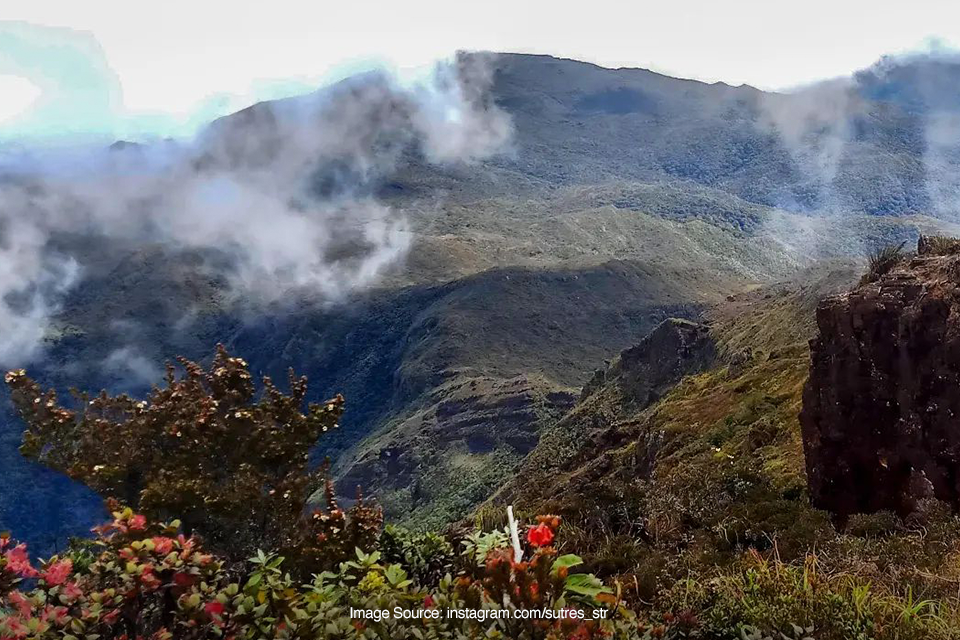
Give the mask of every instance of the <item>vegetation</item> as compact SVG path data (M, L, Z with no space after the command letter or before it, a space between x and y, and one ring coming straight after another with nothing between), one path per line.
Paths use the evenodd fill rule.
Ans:
M532 478L517 503L527 512L549 510L564 517L562 552L576 550L588 569L603 579L624 584L625 595L649 622L664 623L682 617L695 620L697 638L854 638L943 639L960 637L960 573L955 566L960 553L960 521L948 507L932 501L906 521L888 512L854 517L843 532L834 528L828 514L809 507L798 417L809 364L807 340L816 299L856 281L848 264L838 269L808 273L795 285L780 285L736 297L711 316L722 359L712 369L686 378L652 406L640 412L623 412L596 393L577 408L597 424L585 431L577 453L539 450L557 442L541 440L536 459L565 458L570 462L551 468L552 482L544 484ZM494 521L497 510L487 505L480 514L483 521Z
M950 255L960 253L960 239L942 235L921 235L918 242L918 254L935 256Z
M502 637L517 638L562 638L636 637L634 619L614 593L590 575L570 573L580 560L572 555L561 556L547 543L559 521L549 517L529 531L522 559L515 561L513 549L494 544L478 564L472 554L458 557L446 548L447 559L461 565L455 579L450 572L422 582L407 564L388 562L379 551L355 550L354 557L301 583L291 575L289 559L261 551L240 567L206 552L200 539L177 532L181 523L155 524L128 508L113 512L114 521L98 530L94 546L85 545L34 567L24 548L3 537L0 565L0 637L5 640L70 638L150 638L156 640L214 638L387 638L398 639ZM552 611L554 617L542 618L498 615L532 609ZM467 609L482 613L462 617L445 611ZM376 618L363 618L350 609L377 612Z
M453 542L431 534L414 534L391 527L381 532L381 511L359 499L348 511L338 507L331 482L325 482L327 509L308 512L307 498L322 476L308 470L308 452L315 439L335 426L342 409L342 397L302 410L307 380L290 375L290 394L284 394L267 378L258 398L246 363L220 347L209 369L181 359L182 376L170 367L164 388L155 388L146 402L123 396L78 396L79 410L62 407L53 391L44 391L21 370L6 375L14 403L27 426L23 439L23 453L87 483L105 497L114 521L97 529L95 542L77 542L66 552L34 566L25 545L0 537L0 637L4 640L130 638L471 638L487 634L516 638L554 638L635 637L635 620L614 591L589 574L570 572L582 562L575 555L560 556L551 544L561 523L549 516L528 528L526 550L505 534L487 535L479 553L480 534ZM493 613L427 618L447 609L485 611L548 610L550 617L495 617ZM362 619L350 609L391 611L386 619ZM136 506L136 510L115 500L114 494ZM396 616L395 609L417 613Z
M807 504L796 416L807 365L806 341L820 285L784 295L773 287L729 302L739 315L715 321L723 361L680 384L642 412L620 413L597 394L575 409L581 431L542 435L586 370L635 340L667 316L692 316L751 282L780 277L822 256L851 255L952 226L915 213L939 208L928 190L915 123L892 101L866 100L870 118L828 185L769 129L757 127L755 90L687 82L551 59L512 56L498 79L499 102L516 114L518 155L508 162L439 172L405 164L386 189L399 208L416 208L416 247L404 268L353 306L327 308L305 300L249 323L202 267L205 256L81 236L55 239L83 264L83 283L69 292L51 328L49 358L38 375L60 389L84 374L86 386L120 388L127 375L103 367L119 345L155 361L172 352L198 357L214 338L226 335L262 370L276 374L293 361L326 397L343 390L352 401L346 424L330 437L344 406L339 399L304 409L305 385L296 378L285 395L269 384L258 399L245 363L221 353L209 370L187 361L142 403L126 396L82 398L70 409L18 371L10 377L12 396L28 426L23 453L121 502L95 542L80 542L35 567L24 547L0 537L0 638L275 637L589 637L602 632L628 637L945 639L958 636L960 534L956 517L935 504L908 521L887 513L853 519L844 532ZM317 439L340 454L345 477L365 481L396 515L439 523L464 516L525 459L562 464L522 467L517 485L550 490L522 498L527 521L544 512L561 513L563 525L540 523L520 563L511 554L501 506L481 509L474 530L434 533L381 526L380 509L361 500L341 508L330 483L307 466L307 454ZM602 626L351 620L348 607L477 607L490 610L531 604L612 611ZM0 493L0 517L24 530L23 503L60 500L66 517L75 497L0 446L7 490ZM902 251L879 250L868 278L892 269ZM956 250L955 241L926 235L933 254ZM535 370L543 376L530 394L513 381ZM434 208L414 205L439 190L450 196ZM326 507L313 513L308 496L326 494ZM820 217L816 207L837 203L844 212ZM791 216L773 205L810 211L810 216ZM515 420L504 420L504 406L519 406ZM412 472L394 473L399 458Z
M896 246L892 245L884 246L871 252L868 257L868 268L866 273L861 280L861 284L866 284L876 281L906 259L907 255L903 250L906 243L904 242Z
M803 338L814 293L850 280L847 265L841 273L820 274L795 288L753 292L731 302L712 321L722 360L705 372L687 377L647 409L625 416L602 404L610 394L594 394L577 410L598 416L598 427L585 431L580 451L554 456L565 461L557 467L522 470L530 494L517 496L527 525L518 560L500 508L487 505L474 523L439 534L381 525L379 508L359 501L348 510L337 506L332 486L306 466L304 441L285 429L332 430L343 404L340 399L301 410L305 381L292 376L289 396L267 382L260 397L254 391L245 362L220 350L209 369L187 362L143 403L124 397L85 398L77 410L66 409L19 371L7 377L26 427L24 452L84 480L106 497L117 491L133 508L108 500L114 521L97 530L97 540L74 543L66 552L37 563L10 538L0 538L0 639L37 638L577 638L700 638L720 640L946 640L960 637L960 519L934 500L906 521L888 513L854 517L843 532L807 502L797 415L809 360ZM446 617L424 621L425 611L582 610L584 621ZM299 508L277 509L283 524L243 519L243 495L254 509L276 508L271 488L285 482L301 489ZM206 472L199 465L249 465L261 489ZM170 478L189 478L194 468L193 499L144 499L168 495ZM197 462L168 434L171 424L199 442ZM397 609L410 617L361 620L351 609ZM328 508L310 515L307 496L320 485L326 488ZM233 497L234 519L207 505L221 492ZM300 462L284 467L270 457L276 446L301 454ZM245 442L244 450L220 452L199 440L230 441ZM146 461L136 492L125 479L139 458ZM102 477L94 473L87 457L116 471ZM201 413L200 408L214 401L230 410ZM206 432L196 425L199 416L211 416ZM238 411L250 411L249 420L234 423ZM137 450L151 446L170 455Z
M307 389L306 378L289 373L290 394L283 393L266 377L262 396L258 398L246 362L229 354L220 346L209 369L181 358L182 376L169 366L164 388L155 388L145 401L119 396L76 394L80 409L63 408L54 391L44 391L21 370L6 374L14 405L26 424L21 453L88 485L105 498L115 498L156 520L178 517L188 535L196 533L214 550L233 560L242 560L261 547L293 555L307 573L339 561L372 538L380 527L381 513L360 500L346 513L337 505L331 485L327 482L327 512L304 513L308 498L323 482L322 475L308 469L310 451L320 436L336 427L343 405L343 397L302 409Z

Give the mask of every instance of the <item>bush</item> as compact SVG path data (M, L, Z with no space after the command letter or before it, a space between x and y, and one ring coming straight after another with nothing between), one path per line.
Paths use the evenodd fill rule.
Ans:
M918 241L918 254L922 256L936 256L951 255L960 253L960 239L939 235L927 236L921 235Z
M52 558L36 570L27 558L25 547L4 539L5 551L0 569L6 588L0 599L0 639L13 640L150 638L156 640L216 638L261 639L385 638L398 639L501 637L532 640L552 638L638 638L638 627L631 613L619 606L619 599L594 576L570 572L580 563L576 555L559 556L550 544L559 521L547 516L528 532L528 545L516 562L513 549L497 546L455 578L446 573L434 588L425 587L401 565L389 562L380 552L355 551L353 558L300 584L292 575L286 558L261 552L239 567L205 551L199 539L178 533L179 522L157 525L126 507L114 513L114 521L97 529L99 554L81 571L70 554ZM567 612L563 619L524 619L516 617L492 617L495 612L512 612L523 608ZM486 612L488 619L448 616L423 620L424 612L467 609ZM351 609L389 611L391 616L378 620L351 616ZM604 619L593 620L594 610L607 613ZM394 616L395 607L409 616ZM24 579L33 585L20 591Z
M416 534L402 527L387 525L382 532L380 540L380 548L386 561L401 565L422 586L434 586L439 584L443 577L452 571L456 560L453 545L446 539L436 533L430 532Z
M8 373L6 379L14 403L27 428L23 435L22 453L95 489L103 498L116 498L154 520L180 518L187 534L199 533L209 547L232 560L242 560L259 548L268 548L298 559L305 574L333 565L357 547L368 548L381 524L380 510L360 501L346 513L339 508L328 485L326 512L304 513L309 496L324 483L323 474L308 469L309 452L324 433L336 427L344 405L342 396L302 409L307 391L307 378L289 374L289 394L282 393L268 377L263 379L263 393L258 397L246 363L219 346L209 370L185 359L178 360L182 375L169 365L164 387L155 389L143 402L125 395L112 397L103 392L95 397L75 393L81 407L75 411L61 406L54 390L44 391L21 370ZM330 540L333 531L338 542Z

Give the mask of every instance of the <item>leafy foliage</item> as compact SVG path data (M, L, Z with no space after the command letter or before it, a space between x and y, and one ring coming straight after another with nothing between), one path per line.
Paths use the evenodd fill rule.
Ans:
M887 513L853 522L849 532L840 535L805 500L795 419L806 361L797 346L690 377L642 415L622 425L619 449L559 484L567 494L552 496L566 519L542 515L528 524L518 560L509 530L494 528L444 536L389 527L380 533L380 510L361 501L346 511L337 504L331 483L325 483L327 509L305 516L303 507L288 521L289 536L269 538L270 529L237 531L237 545L216 521L156 523L156 517L107 501L114 521L98 529L95 542L77 542L67 553L33 565L25 547L0 536L0 640L172 638L514 638L518 639L697 638L756 640L948 640L956 637L960 616L955 596L960 579L955 560L960 554L960 520L934 502L910 522ZM40 460L70 459L71 432L63 426L62 440L47 439L66 453L41 447ZM564 618L499 616L502 611L568 612ZM646 470L641 447L655 447L659 463L652 473ZM105 439L130 432L101 417ZM169 420L184 419L193 408L170 404ZM360 618L353 610L389 610L390 617ZM175 506L141 502L140 506L174 514ZM12 375L11 386L31 385L22 373ZM245 544L256 544L247 559L238 555ZM423 619L434 610L448 612L440 618ZM85 412L68 423L83 424ZM120 449L105 441L104 452ZM55 397L40 393L40 404Z
M404 528L387 524L380 537L380 546L385 560L402 565L410 572L412 577L421 585L430 586L438 584L443 577L452 570L456 560L454 548L450 541L433 532L414 533Z
M430 589L421 584L402 563L391 563L378 551L355 550L353 557L301 584L291 573L289 559L262 551L241 566L232 566L204 550L200 540L177 533L178 521L158 526L127 508L115 512L113 522L98 529L98 553L92 562L81 564L75 554L48 560L38 571L28 562L22 544L6 550L1 567L8 586L0 597L0 639L13 640L150 638L154 640L220 638L250 639L389 638L398 639L504 637L520 639L637 637L633 614L622 608L611 590L590 575L568 573L579 561L573 556L559 557L552 547L530 547L518 563L505 549L492 550L485 560L454 577L447 573ZM524 609L548 610L556 614L551 619L502 615ZM366 619L351 615L351 609L389 612L388 617ZM480 612L472 615L440 614L449 610ZM34 580L32 588L20 590L22 578ZM592 611L603 611L595 620Z
M232 356L220 345L209 369L180 358L181 376L173 366L168 367L165 387L155 388L145 401L119 396L76 394L81 406L77 411L61 406L54 390L45 391L21 370L6 374L13 402L26 425L21 453L88 485L105 498L117 498L153 519L180 518L187 534L199 533L208 545L231 559L243 559L260 547L291 552L307 563L306 569L337 561L358 546L365 547L380 527L380 511L359 501L346 515L327 490L328 511L305 515L305 504L322 477L308 468L308 454L321 435L335 428L344 408L342 396L302 410L307 390L306 378L289 374L289 394L282 393L268 377L263 379L264 392L258 399L246 361Z

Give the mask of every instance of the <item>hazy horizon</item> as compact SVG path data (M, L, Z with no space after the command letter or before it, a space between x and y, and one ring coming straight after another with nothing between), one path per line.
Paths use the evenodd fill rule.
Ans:
M73 136L134 137L191 135L202 123L263 100L300 94L358 71L384 66L404 77L423 76L434 62L464 50L547 54L611 67L645 68L676 77L778 90L845 75L869 66L886 54L949 49L960 40L960 8L937 0L879 11L863 2L773 8L752 0L717 6L706 3L651 9L613 0L600 0L587 15L558 3L530 2L518 5L495 1L478 10L455 9L431 0L394 5L377 1L347 8L280 0L268 7L211 2L198 6L177 0L161 7L118 6L96 1L81 6L57 0L41 0L8 6L0 27L0 135L5 140Z

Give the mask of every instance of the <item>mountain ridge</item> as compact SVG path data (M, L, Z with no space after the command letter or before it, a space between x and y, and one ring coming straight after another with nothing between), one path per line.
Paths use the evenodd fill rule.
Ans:
M679 315L693 321L725 298L788 277L822 259L861 255L874 248L956 229L952 216L934 207L929 187L929 171L947 172L955 165L946 147L942 166L931 164L912 97L905 107L890 101L874 80L866 84L884 100L863 101L848 87L826 94L843 108L814 120L811 134L804 117L818 115L807 94L787 94L677 79L649 70L612 69L550 57L506 54L494 61L492 99L511 116L515 133L512 154L476 163L430 164L419 149L406 149L391 172L362 183L363 191L406 217L412 245L404 260L391 266L376 285L330 305L293 291L267 310L237 305L226 284L202 270L206 255L179 247L122 245L107 238L62 236L58 250L78 256L86 271L82 284L66 294L46 342L46 359L34 365L39 378L62 388L75 384L142 390L162 362L178 354L201 360L218 340L278 380L289 365L311 376L314 399L345 390L348 404L342 431L317 453L333 455L339 478L364 478L385 494L407 495L411 487L364 463L380 441L404 448L410 423L445 401L448 391L476 379L494 396L517 379L535 380L540 394L566 393L587 383L594 368L632 345L664 318ZM479 397L484 419L449 444L452 449L492 428L498 415ZM487 488L507 479L522 462L516 451L482 485ZM432 518L430 500L397 503L393 510ZM321 195L331 192L325 178L351 170L329 162L315 175ZM481 501L471 484L463 489L472 496L443 517L458 519ZM20 521L14 501L0 502L0 522L14 528ZM220 124L242 127L255 111L274 118L270 102ZM536 438L547 425L530 417L519 430ZM2 422L7 441L15 441L18 424L9 417ZM27 476L31 473L9 448L1 454ZM797 121L794 138L775 127ZM783 105L798 112L778 116Z

